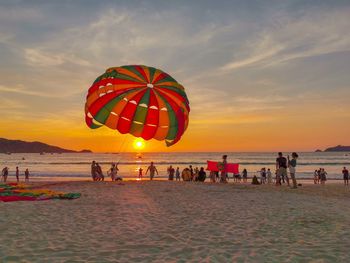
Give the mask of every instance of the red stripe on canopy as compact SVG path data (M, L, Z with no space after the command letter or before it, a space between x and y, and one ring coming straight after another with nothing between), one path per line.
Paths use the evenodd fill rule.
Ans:
M143 129L141 136L143 139L148 140L152 138L155 134L159 125L159 107L156 96L155 95L153 90L151 88L150 93L150 98L149 102L147 115L145 121ZM153 109L149 107L154 106L158 109Z
M147 90L146 88L138 93L133 97L132 97L124 108L120 115L120 116L117 127L118 131L124 134L124 133L128 133L130 130L131 124L133 120L134 115L139 102L144 95ZM136 103L137 104L131 103L130 102L130 101L135 101Z

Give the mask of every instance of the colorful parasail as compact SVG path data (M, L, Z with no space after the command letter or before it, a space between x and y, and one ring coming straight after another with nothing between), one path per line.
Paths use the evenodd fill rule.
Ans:
M155 139L160 141L165 140L167 146L171 146L179 141L187 128L189 121L189 113L190 111L189 102L183 86L180 84L168 74L156 68L142 65L126 65L128 66L115 67L107 69L106 72L97 78L89 89L86 100L85 109L85 117L87 125L93 129L98 128L104 125L123 134L131 134L136 137L141 137L146 140Z

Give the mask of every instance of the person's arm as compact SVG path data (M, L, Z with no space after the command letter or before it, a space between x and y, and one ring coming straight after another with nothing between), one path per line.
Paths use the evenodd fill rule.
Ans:
M276 170L278 170L279 166L278 159L276 159Z
M150 168L149 166L146 171L145 175L147 175L148 172Z
M158 175L159 175L158 172L157 168L155 167L154 167L157 174Z

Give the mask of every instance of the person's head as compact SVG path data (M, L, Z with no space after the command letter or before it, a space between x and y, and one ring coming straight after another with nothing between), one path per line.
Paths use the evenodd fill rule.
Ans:
M298 158L298 154L295 152L292 153L292 158L298 159L296 158Z
M281 157L283 156L282 152L278 152L278 156Z
M172 165L171 164L169 168L172 169Z
M177 167L177 170L179 170L179 167Z
M270 168L268 168L268 171L270 171Z
M190 168L192 168L192 165L189 165Z
M151 163L150 163L152 167L154 163L152 161Z
M344 171L346 168L347 167L343 167Z
M227 159L227 155L223 155L222 157L224 160Z
M93 159L92 164L96 164L96 163Z
M16 169L18 169L18 166L16 166Z
M200 171L204 171L204 168L202 167L201 166Z

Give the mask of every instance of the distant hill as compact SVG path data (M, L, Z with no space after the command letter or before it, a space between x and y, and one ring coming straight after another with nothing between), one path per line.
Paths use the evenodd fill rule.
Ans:
M39 142L27 142L19 140L10 140L2 138L0 138L0 153L91 153L91 151L89 150L75 151L62 148L55 146L54 146Z
M332 147L325 149L325 152L350 152L350 146L345 146L337 145L339 146Z

